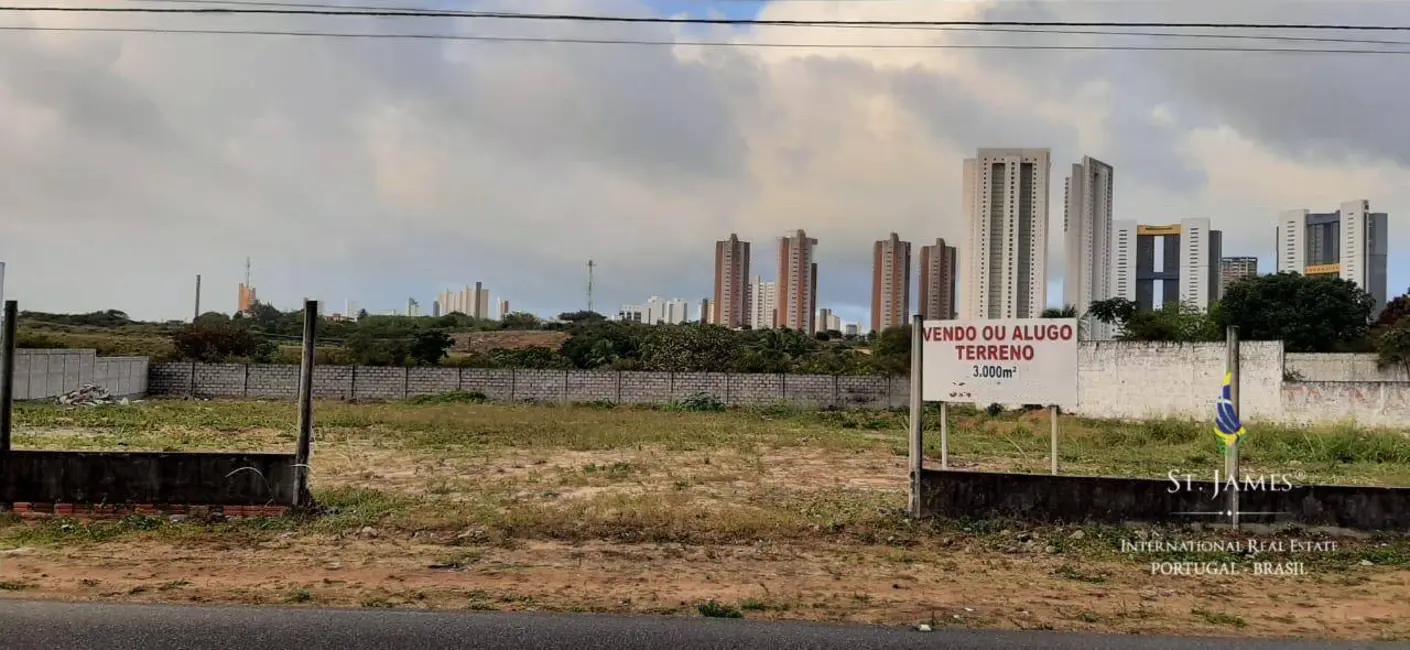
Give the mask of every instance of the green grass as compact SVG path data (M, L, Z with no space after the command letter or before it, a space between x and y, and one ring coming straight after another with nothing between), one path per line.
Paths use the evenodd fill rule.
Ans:
M905 505L905 415L886 411L807 411L779 406L719 412L680 409L479 403L475 395L375 404L318 403L312 479L315 496L328 511L323 517L173 524L164 519L136 516L113 522L21 524L0 520L0 541L17 545L99 543L127 536L198 537L212 533L253 542L287 530L351 536L368 525L391 534L425 533L447 544L507 544L519 539L720 544L812 539L891 545L928 544L939 535L996 539L1004 522L911 522L900 514ZM66 449L293 450L296 409L290 402L160 401L72 410L53 405L22 403L16 409L16 447ZM1400 433L1338 427L1307 429L1251 426L1243 454L1248 471L1305 472L1307 481L1410 485L1410 440ZM1173 467L1199 475L1223 466L1215 440L1206 423L1172 421L1124 423L1067 418L1062 419L1063 472L1162 478ZM951 424L953 458L993 468L1046 472L1048 447L1046 414L985 415L956 408ZM1089 527L1086 539L1074 541L1061 531L1034 535L1039 549L1049 545L1068 557L1113 557L1127 531ZM1315 558L1325 566L1410 564L1410 548L1399 542L1383 547L1356 545ZM1057 574L1073 581L1096 582L1103 576L1070 568ZM938 455L937 420L927 421L930 455ZM1133 561L1192 558L1130 555ZM791 467L790 458L806 459L808 466Z

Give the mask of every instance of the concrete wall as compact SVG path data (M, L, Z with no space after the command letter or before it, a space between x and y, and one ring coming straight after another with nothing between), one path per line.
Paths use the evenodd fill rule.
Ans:
M704 392L732 405L784 402L819 406L901 408L908 404L909 380L901 377L699 373L360 367L318 367L315 378L315 396L330 399L395 399L457 390L482 392L491 399L503 401L661 403ZM1174 418L1212 421L1225 369L1225 347L1218 343L1185 344L1094 342L1081 344L1077 373L1080 402L1065 409L1088 417L1122 419ZM1245 342L1241 347L1241 409L1245 421L1296 424L1354 422L1363 426L1410 427L1410 382L1284 382L1283 348L1279 342ZM297 366L196 365L194 392L197 396L293 399L297 392ZM192 364L179 362L152 365L148 389L154 394L191 394Z
M1225 491L1215 495L1213 483L1192 481L1173 491L1169 480L923 470L921 478L921 503L925 514L949 518L1006 519L1041 522L1162 523L1225 523L1228 518L1175 513L1224 511L1227 506ZM1241 522L1339 527L1373 531L1410 529L1410 489L1366 486L1280 485L1285 491L1262 489L1240 491L1240 511L1274 513L1270 515L1240 515ZM1264 488L1280 479L1265 477Z
M297 486L294 454L234 453L113 453L13 450L0 453L0 502L142 504L261 505L293 505Z
M1353 382L1410 381L1403 367L1395 366L1384 369L1377 368L1376 354L1339 353L1287 353L1284 360L1286 370L1290 373L1296 373L1298 381L1321 382Z
M140 396L146 394L149 371L149 360L145 357L98 357L93 349L17 349L15 363L15 399L20 400L52 398L86 384L102 386L115 396Z

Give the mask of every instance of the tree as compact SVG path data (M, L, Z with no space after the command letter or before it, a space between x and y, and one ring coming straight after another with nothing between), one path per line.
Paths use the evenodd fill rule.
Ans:
M359 322L364 319L368 317L368 313L366 309L359 309L357 313L356 318Z
M1133 301L1119 297L1105 300L1095 301L1089 305L1088 312L1097 320L1106 324L1123 326L1133 318L1138 310L1138 305Z
M1218 311L1218 327L1236 326L1244 340L1281 340L1289 352L1329 352L1357 344L1367 336L1374 299L1353 282L1334 276L1304 276L1290 271L1243 280L1229 287Z
M884 373L890 375L908 375L910 368L911 342L912 336L910 324L890 327L877 334L872 344L872 359L873 365Z
M1090 303L1088 314L1096 320L1119 328L1118 340L1131 341L1188 342L1222 340L1222 331L1216 324L1217 305L1205 313L1192 305L1183 304L1163 305L1159 310L1140 310L1135 302L1122 298L1113 298Z
M513 312L502 316L500 323L500 328L508 330L529 330L538 329L541 324L540 318L532 314L523 312Z
M641 347L646 334L647 326L631 323L614 322L602 320L589 320L574 326L569 337L561 346L559 352L577 368L595 368L641 358Z
M572 324L578 324L591 321L603 321L607 319L602 314L592 311L578 311L574 312L567 312L561 313L558 317L559 320Z
M1410 315L1402 318L1387 328L1377 337L1376 346L1378 366L1382 368L1397 366L1403 368L1410 377Z
M1399 296L1388 301L1383 310L1376 321L1376 325L1381 327L1394 325L1404 318L1410 315L1410 288L1406 293Z
M204 362L222 362L233 357L256 357L261 348L262 339L245 327L229 323L198 322L185 326L173 336L173 345L182 358Z
M1045 308L1039 318L1049 319L1058 318L1076 318L1080 315L1075 305L1067 305L1061 308Z
M448 354L448 350L453 346L454 340L444 331L440 329L422 329L415 332L408 353L411 358L425 365L436 365Z

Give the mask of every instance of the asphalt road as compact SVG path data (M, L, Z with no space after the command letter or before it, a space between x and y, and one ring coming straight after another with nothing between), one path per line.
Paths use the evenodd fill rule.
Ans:
M1350 648L1402 648L1406 645L1107 636L1059 633L945 629L926 633L908 629L697 618L494 613L434 613L407 611L290 609L47 603L0 599L0 646L7 650L73 650L93 648L132 650L233 650L294 648L300 650L434 650L460 648L487 650L557 649L586 650L829 650L901 650L915 648L967 650L1100 650L1115 649L1156 650L1332 650Z

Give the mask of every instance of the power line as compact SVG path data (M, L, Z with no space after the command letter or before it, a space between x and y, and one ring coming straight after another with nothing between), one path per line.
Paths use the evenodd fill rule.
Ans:
M464 42L652 46L689 46L712 47L881 50L986 50L1182 52L1384 55L1408 55L1410 50L1331 48L1288 48L1189 46L1055 45L952 44L781 43L773 42L697 41L551 37L533 37L408 33L365 33L262 30L220 30L163 28L0 26L0 31L27 32L53 32L272 36L341 39L460 41Z
M1262 41L1339 43L1389 45L1410 45L1410 41L1276 35L1183 33L1177 32L1120 31L1086 29L1082 30L959 26L927 26L911 27L891 25L855 26L861 28L910 29L930 31L996 33L1159 37L1201 39L1222 39ZM398 12L430 12L445 11L459 17L476 17L477 12L449 10L438 10L415 7L394 8L385 6L279 2L270 0L126 0L130 2L237 5L308 8L329 8L349 10L394 10ZM783 1L812 2L886 2L892 0L769 0L774 2ZM818 27L827 25L798 25L808 27ZM756 2L760 0L736 0L744 2Z
M1074 21L993 21L839 20L795 20L644 16L614 16L579 14L552 14L442 10L415 10L380 8L375 10L274 8L203 7L197 8L149 7L110 7L0 6L0 11L84 13L250 15L298 15L379 17L468 18L589 22L722 25L855 27L882 26L916 27L947 26L1074 27L1240 29L1400 31L1410 31L1410 26L1390 25L1360 25L1317 23L1235 23Z

